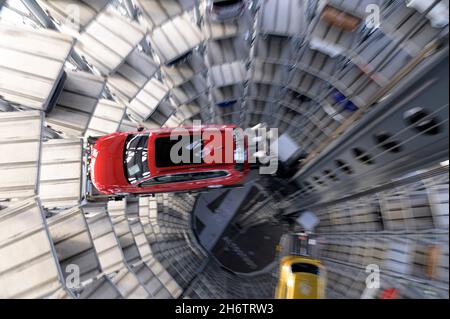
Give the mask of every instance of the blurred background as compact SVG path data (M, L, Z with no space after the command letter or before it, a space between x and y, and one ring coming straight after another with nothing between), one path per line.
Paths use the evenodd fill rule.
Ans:
M284 256L313 259L320 263L311 281L324 284L322 298L448 298L449 225L448 204L448 0L218 0L0 0L0 298L276 298L276 288L288 284L295 267L291 265L283 276ZM190 125L196 119L205 124L235 124L245 128L278 128L279 169L275 174L262 175L255 169L242 187L187 194L168 193L145 197L128 197L122 200L88 199L85 195L86 168L83 155L87 138L113 132ZM374 264L379 270L379 284L373 286L366 283Z

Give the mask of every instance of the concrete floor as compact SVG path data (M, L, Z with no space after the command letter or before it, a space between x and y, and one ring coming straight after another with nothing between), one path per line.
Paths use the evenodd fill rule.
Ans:
M199 196L194 210L196 230L197 235L203 247L213 253L221 264L233 271L247 273L262 270L275 260L276 246L279 242L284 228L279 225L274 225L268 222L251 227L243 228L235 224L241 214L247 213L248 209L257 202L264 200L265 196L255 185L255 175L253 171L243 187L234 189L210 191Z
M248 273L261 270L274 261L276 252L276 247L279 242L283 230L283 226L264 223L239 232L236 227L232 226L228 227L213 249L212 252L221 263L226 267L236 272Z

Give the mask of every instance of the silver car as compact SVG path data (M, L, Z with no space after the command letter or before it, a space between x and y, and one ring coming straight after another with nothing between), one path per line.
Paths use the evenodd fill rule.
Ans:
M246 0L207 0L207 5L206 10L210 19L212 20L221 21L233 20L240 17L244 11L246 4Z

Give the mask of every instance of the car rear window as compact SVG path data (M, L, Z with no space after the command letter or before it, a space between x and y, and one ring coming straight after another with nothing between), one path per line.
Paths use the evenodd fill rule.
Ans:
M308 273L316 275L318 275L320 274L319 267L311 264L305 263L294 263L293 265L292 263L291 269L293 273Z
M193 139L191 134L188 140L185 136L184 138L185 144L181 146L189 152L189 161L185 162L182 161L177 163L177 159L171 157L171 151L173 147L177 147L179 149L177 144L182 140L182 136L178 136L178 138L173 140L169 137L163 137L155 139L155 160L156 166L161 168L168 167L190 165L197 164L201 164L204 162L202 158L203 143L200 138ZM179 156L181 156L181 149L179 152Z

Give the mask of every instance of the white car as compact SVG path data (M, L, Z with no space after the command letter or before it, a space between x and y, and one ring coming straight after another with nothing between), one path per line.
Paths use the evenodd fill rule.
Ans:
M246 4L246 0L207 0L207 5L206 10L210 19L218 21L222 21L233 20L239 18L243 14Z
M436 28L443 28L449 24L449 11L448 2L446 3L442 1L433 6L426 16L430 21L431 25ZM435 1L431 0L409 0L405 2L407 7L411 7L417 10L418 12L423 13L427 11L433 5Z

